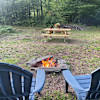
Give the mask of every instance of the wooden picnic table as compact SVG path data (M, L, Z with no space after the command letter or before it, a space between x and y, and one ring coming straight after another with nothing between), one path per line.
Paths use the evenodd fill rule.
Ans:
M53 33L57 31L65 33L65 35L70 31L72 30L70 29L58 28L46 28L42 30L47 31L53 31Z
M55 31L71 31L71 29L59 28L46 28L42 30L50 31L52 30Z
M47 38L48 36L51 37L64 37L64 41L65 43L66 37L68 37L71 32L68 32L72 30L71 29L57 28L46 28L42 30L46 31L46 34L42 34L42 36L44 36L47 42ZM57 33L64 33L62 34L55 34Z

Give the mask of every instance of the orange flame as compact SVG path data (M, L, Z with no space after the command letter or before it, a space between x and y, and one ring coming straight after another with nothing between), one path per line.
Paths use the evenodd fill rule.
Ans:
M47 58L46 60L42 60L42 65L43 63L42 67L55 67L56 65L56 60L53 59L55 58Z

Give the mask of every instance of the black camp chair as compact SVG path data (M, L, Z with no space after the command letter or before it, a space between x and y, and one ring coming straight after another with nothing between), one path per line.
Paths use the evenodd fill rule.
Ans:
M34 100L34 93L37 93L35 92L39 93L43 88L45 81L45 71L43 70L39 70L38 69L36 78L33 78L33 74L26 70L21 68L21 67L14 65L6 63L0 63L0 100Z

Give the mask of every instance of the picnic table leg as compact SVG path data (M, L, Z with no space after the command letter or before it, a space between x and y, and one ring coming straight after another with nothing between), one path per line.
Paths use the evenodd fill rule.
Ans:
M50 38L52 39L51 35Z
M67 35L67 31L64 31L64 34ZM66 37L64 37L64 42L66 42Z
M65 31L65 35L68 35L67 31Z
M47 42L47 36L43 36L45 37L45 41L43 42Z
M66 37L64 37L64 42L66 42Z
M53 34L55 34L55 31L53 31Z

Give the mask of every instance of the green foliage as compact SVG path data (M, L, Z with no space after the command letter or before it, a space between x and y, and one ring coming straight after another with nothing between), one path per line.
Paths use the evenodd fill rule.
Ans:
M98 0L90 0L92 1L86 0L9 0L2 0L4 1L0 2L0 23L4 25L10 25L27 26L47 26L45 27L50 26L58 22L62 24L65 23L82 23L86 24L89 23L91 24L96 22L96 20L99 25L100 23L97 21L100 21L100 1Z
M64 17L63 19L60 14L55 12L50 12L45 16L44 20L44 24L46 27L50 26L54 26L55 23L62 23L60 24L64 23L65 19L64 21ZM51 13L53 14L50 14Z
M93 48L96 50L100 51L100 47L96 47L98 48Z
M41 99L42 100L67 100L68 99L66 95L59 92L54 91L54 95L51 95L47 93L44 98L43 96Z
M0 26L0 34L4 35L2 34L6 33L17 33L17 30L14 28L10 26Z

